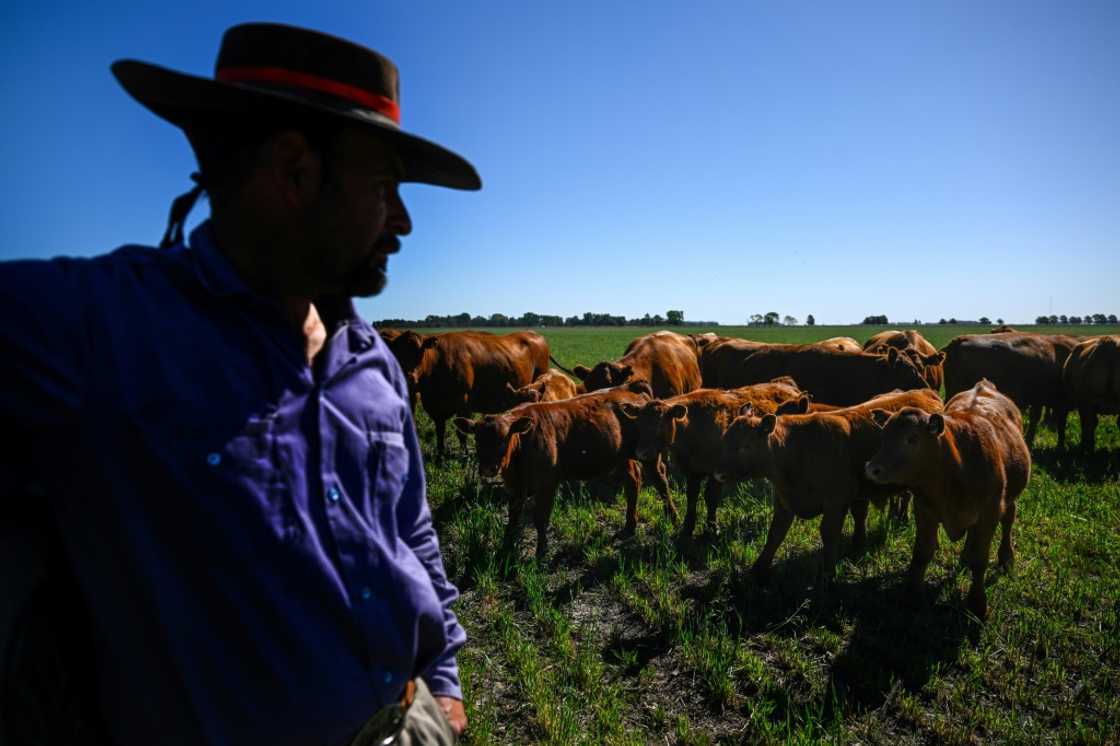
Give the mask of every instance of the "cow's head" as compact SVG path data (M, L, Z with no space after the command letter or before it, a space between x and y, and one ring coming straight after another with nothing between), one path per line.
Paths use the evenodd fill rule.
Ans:
M424 356L425 350L434 348L438 343L438 337L422 335L410 330L399 333L392 340L387 340L389 348L397 359L403 371L407 374L411 374L419 368Z
M602 389L621 385L627 381L633 373L632 366L609 362L601 362L591 369L581 366L577 366L572 370L583 382L587 392L591 392Z
M677 426L687 418L687 408L681 404L670 405L660 400L654 400L644 404L620 403L615 405L618 412L622 417L636 422L638 434L634 453L637 459L644 462L655 462L660 454L667 450L676 440Z
M890 387L905 390L928 388L929 384L924 374L924 368L913 360L909 355L891 347L886 354L879 356L878 365L883 381Z
M503 473L516 453L520 442L520 436L532 430L535 424L533 418L512 414L488 415L478 420L472 420L458 416L454 420L455 426L460 432L474 434L480 475L484 478L494 478Z
M868 479L879 484L908 485L917 483L928 469L939 464L940 456L939 440L946 426L941 413L929 413L914 407L906 407L894 413L881 409L872 409L872 416L877 425L882 429L880 447L876 454L865 465L865 473Z
M784 401L778 404L775 414L779 416L793 414L803 414L809 412L811 401L811 397L807 394L803 394L796 398Z
M731 423L722 440L720 464L715 476L718 481L725 482L762 476L766 471L770 461L769 438L777 426L777 417L773 414L758 416L752 404L748 403L741 408L738 416Z
M507 381L504 388L502 400L504 409L510 409L520 404L529 403L536 403L540 401L542 393L538 388L534 388L532 384L520 387L515 387Z

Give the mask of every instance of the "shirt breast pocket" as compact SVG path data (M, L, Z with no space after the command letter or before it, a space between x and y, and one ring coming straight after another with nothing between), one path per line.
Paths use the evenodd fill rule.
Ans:
M370 429L368 433L369 448L369 473L371 481L371 493L376 511L395 509L408 476L409 466L409 456L403 433L398 431Z

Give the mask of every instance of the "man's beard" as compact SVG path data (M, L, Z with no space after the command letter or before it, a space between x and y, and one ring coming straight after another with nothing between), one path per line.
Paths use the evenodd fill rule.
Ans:
M387 265L388 257L384 255L377 255L356 269L345 279L345 294L350 297L370 297L380 294L387 285Z

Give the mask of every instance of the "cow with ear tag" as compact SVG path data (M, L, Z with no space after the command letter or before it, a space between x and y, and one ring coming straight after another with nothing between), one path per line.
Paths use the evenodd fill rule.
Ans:
M590 368L580 365L573 368L573 373L582 381L586 391L592 391L641 379L649 382L655 396L662 398L678 395L700 388L701 383L697 343L687 336L668 331L661 331L637 338L631 342L622 358L613 362L603 361Z
M1013 562L1011 531L1016 511L1016 502L1029 480L1031 457L1020 427L1021 415L1015 404L984 378L969 389L949 400L942 414L908 408L876 419L883 421L881 447L865 466L867 477L876 484L908 486L915 494L916 537L909 574L912 593L919 594L927 567L937 546L937 526L942 525L953 542L968 534L960 560L971 570L972 580L967 599L968 609L982 620L987 616L987 601L983 583L996 524L1003 526L998 558L1001 565L1008 566Z
M520 518L526 496L534 496L538 560L547 555L547 531L556 492L560 483L621 476L627 496L627 514L624 534L633 534L637 524L637 497L642 481L642 466L632 458L634 429L628 421L621 421L616 409L617 404L642 404L650 399L648 383L633 382L626 385L581 395L561 401L523 404L507 412L474 420L458 417L453 421L459 432L474 434L480 472L485 477L501 477L510 494L509 517L504 542L507 549L513 546L520 532Z

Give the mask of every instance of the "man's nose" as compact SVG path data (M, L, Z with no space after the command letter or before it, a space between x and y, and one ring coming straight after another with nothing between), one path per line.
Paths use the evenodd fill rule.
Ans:
M400 236L407 235L411 232L412 225L409 213L402 200L399 193L399 187L395 187L391 192L389 203L389 214L387 218L387 229L396 235Z

